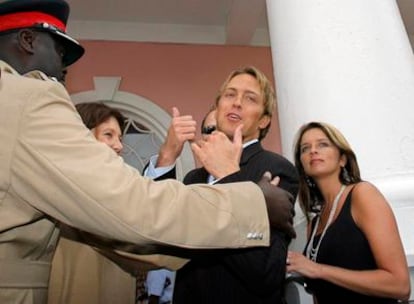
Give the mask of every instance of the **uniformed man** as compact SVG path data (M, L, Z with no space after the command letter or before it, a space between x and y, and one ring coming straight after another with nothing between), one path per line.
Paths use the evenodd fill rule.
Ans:
M59 221L97 235L135 244L135 250L141 246L147 251L159 251L159 245L189 248L240 248L269 245L269 225L292 232L292 207L287 193L271 184L269 178L262 180L258 186L251 182L212 186L202 185L185 186L174 180L155 182L144 178L134 169L125 164L116 153L98 142L83 124L62 84L49 78L63 81L66 67L81 57L85 50L64 32L70 8L63 0L11 0L0 2L0 251L0 303L46 303L50 264L59 232L55 225ZM236 150L241 148L235 143L225 147ZM169 266L167 258L162 266Z

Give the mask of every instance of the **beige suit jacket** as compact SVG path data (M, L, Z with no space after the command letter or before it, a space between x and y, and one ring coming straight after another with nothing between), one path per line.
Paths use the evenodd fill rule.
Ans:
M58 234L56 227L57 220L104 237L137 244L136 249L150 247L157 252L157 245L163 245L193 248L232 248L256 246L267 246L269 242L269 227L263 194L256 184L248 182L214 186L202 185L185 186L180 182L172 180L155 182L141 176L139 172L123 162L122 158L104 144L98 142L83 124L63 86L46 78L42 73L36 71L22 77L5 63L0 61L0 290L0 303L46 303L50 263ZM251 238L252 233L262 233L263 239ZM164 266L168 267L168 258Z
M61 237L52 262L48 296L48 304L111 304L115 303L126 304L135 304L136 281L135 276L126 271L109 259L90 246L63 237Z

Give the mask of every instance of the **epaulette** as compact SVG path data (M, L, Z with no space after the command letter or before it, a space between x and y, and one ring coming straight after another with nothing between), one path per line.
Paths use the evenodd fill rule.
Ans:
M42 80L51 80L57 82L57 79L54 77L48 77L47 75L40 71L36 70L29 72L23 75L25 77L27 77Z

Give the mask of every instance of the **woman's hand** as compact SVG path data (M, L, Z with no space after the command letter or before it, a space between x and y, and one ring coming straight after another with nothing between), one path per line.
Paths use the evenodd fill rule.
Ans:
M287 262L287 272L295 272L309 278L319 278L322 269L322 265L312 261L306 257L302 254L298 252L289 251L288 254L286 264Z

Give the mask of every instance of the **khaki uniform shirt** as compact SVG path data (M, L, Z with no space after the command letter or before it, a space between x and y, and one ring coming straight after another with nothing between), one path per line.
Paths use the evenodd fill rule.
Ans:
M257 246L267 246L269 242L269 227L264 197L259 187L250 182L211 186L205 185L185 186L176 180L154 181L143 177L133 168L124 163L121 157L104 144L98 142L83 124L64 87L37 71L21 76L5 63L0 61L0 265L0 303L29 303L42 304L46 303L50 264L59 232L55 225L60 222L103 237L136 244L135 250L143 249L147 254L150 248L157 253L160 245L194 248L233 248ZM169 259L165 258L160 266L167 267ZM258 234L261 238L251 238Z
M90 246L64 237L61 237L53 259L49 285L48 304L112 304L116 303L123 304L135 304L136 284L136 280L134 275L123 269L114 262Z

